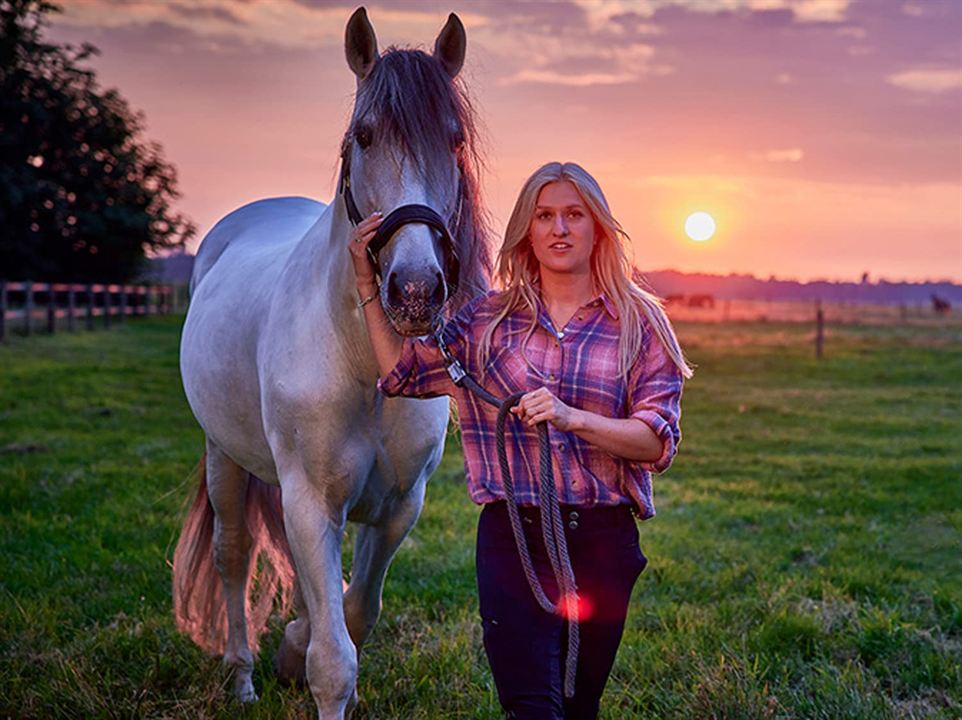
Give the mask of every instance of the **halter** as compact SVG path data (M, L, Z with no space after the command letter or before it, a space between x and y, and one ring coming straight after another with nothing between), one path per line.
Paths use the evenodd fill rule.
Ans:
M422 204L408 204L397 207L386 216L367 247L368 256L380 285L381 279L380 267L378 260L379 254L400 228L408 224L424 224L439 233L444 253L444 278L448 291L448 297L455 295L458 289L460 273L460 263L454 241L443 218L434 209ZM337 191L343 195L349 220L356 227L363 219L354 199L351 189L350 162L351 143L345 141L341 156L341 168ZM456 224L460 224L462 189L462 178L459 172L458 195L459 200Z

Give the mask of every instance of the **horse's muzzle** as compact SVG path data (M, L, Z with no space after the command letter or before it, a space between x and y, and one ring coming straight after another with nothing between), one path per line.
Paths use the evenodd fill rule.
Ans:
M407 336L419 336L430 332L446 300L447 290L443 276L439 271L403 275L395 272L390 272L386 286L386 292L382 299L388 318L398 333Z

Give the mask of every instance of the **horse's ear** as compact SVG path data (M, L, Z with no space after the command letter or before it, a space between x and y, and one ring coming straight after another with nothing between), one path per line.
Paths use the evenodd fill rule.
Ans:
M376 36L373 27L369 21L364 7L359 7L352 15L347 24L345 35L345 50L347 63L360 81L365 79L370 73L378 57Z
M452 13L436 39L433 56L438 59L450 77L454 78L462 68L466 51L466 33L462 23L456 14Z

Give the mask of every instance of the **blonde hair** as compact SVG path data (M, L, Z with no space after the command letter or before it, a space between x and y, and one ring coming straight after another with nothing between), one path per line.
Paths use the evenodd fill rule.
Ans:
M625 378L643 348L643 314L669 356L685 378L691 377L693 371L686 360L659 297L639 286L640 277L634 270L629 258L630 238L612 214L599 184L588 172L575 163L550 162L536 170L523 186L506 227L504 241L498 255L496 277L503 289L500 308L483 332L479 348L480 367L484 368L490 355L492 337L497 326L507 315L521 307L528 307L532 320L522 343L522 355L537 323L537 307L540 288L539 264L534 254L528 235L538 197L545 184L566 181L572 183L585 203L595 223L596 244L591 259L592 281L616 307L620 322L619 357L619 374Z

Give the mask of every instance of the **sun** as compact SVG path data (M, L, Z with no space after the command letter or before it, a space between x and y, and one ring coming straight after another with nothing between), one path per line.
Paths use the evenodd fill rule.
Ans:
M711 215L706 212L698 211L689 215L685 222L685 231L688 237L693 240L699 242L707 241L714 235L716 228L716 224Z

